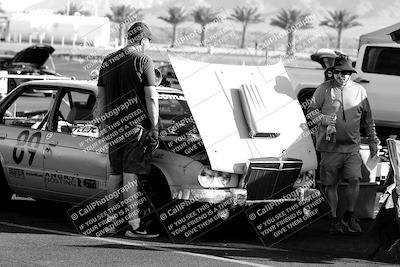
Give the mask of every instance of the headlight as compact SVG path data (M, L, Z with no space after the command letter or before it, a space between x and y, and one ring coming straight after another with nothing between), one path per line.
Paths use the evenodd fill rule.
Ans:
M215 171L211 169L208 167L204 167L198 176L198 180L201 186L205 187L206 188L218 188L237 187L238 183L238 174L228 173L227 172Z

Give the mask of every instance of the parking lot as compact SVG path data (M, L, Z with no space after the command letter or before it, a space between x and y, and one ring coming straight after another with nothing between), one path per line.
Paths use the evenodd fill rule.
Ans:
M212 230L200 237L187 243L177 240L172 241L165 235L150 241L145 239L128 239L120 235L109 237L94 237L78 235L66 212L69 207L65 205L50 203L43 201L38 202L27 198L17 198L12 201L10 206L0 211L0 263L4 265L25 266L91 266L95 264L99 266L117 266L126 265L141 266L145 265L158 266L288 266L294 264L298 266L305 266L326 264L342 266L378 266L395 264L397 260L395 251L379 253L374 261L368 260L368 254L375 248L366 231L373 220L362 220L362 225L365 230L361 235L352 235L332 236L327 233L327 219L322 219L307 226L300 231L270 247L263 246L258 236L246 218L240 215L229 220L217 228Z

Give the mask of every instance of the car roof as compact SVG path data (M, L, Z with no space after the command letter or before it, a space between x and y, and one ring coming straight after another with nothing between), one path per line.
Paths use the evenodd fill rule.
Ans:
M35 80L33 81L29 81L24 83L24 85L43 85L48 86L69 87L79 89L87 90L97 94L98 88L95 81L85 80ZM159 93L179 94L183 95L183 92L181 90L173 88L157 86L156 88Z

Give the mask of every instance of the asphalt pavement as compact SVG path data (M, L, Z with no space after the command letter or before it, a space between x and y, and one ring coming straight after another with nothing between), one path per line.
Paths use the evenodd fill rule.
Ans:
M372 266L393 265L399 262L395 251L379 253L374 261L367 259L368 254L373 250L374 246L366 230L362 235L350 235L332 236L327 233L327 220L322 219L309 225L298 232L270 247L264 246L246 218L238 216L198 238L189 242L177 240L172 240L165 236L153 239L128 239L121 235L110 237L95 237L79 235L67 215L68 206L22 198L18 198L13 200L9 206L0 211L0 266L293 266L328 265L349 266ZM362 228L367 230L373 220L361 220Z

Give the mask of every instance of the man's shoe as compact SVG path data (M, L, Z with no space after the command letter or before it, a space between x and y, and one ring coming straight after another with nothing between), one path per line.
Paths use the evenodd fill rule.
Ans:
M114 235L118 233L118 229L113 226L109 226L105 228L105 234L108 235Z
M119 230L115 225L116 220L117 216L110 214L108 214L106 220L107 226L105 228L105 234L108 235L113 235L117 234Z
M340 219L336 218L332 218L330 219L329 228L329 234L333 235L338 234L343 234L344 232L342 223Z
M135 238L155 238L159 236L160 234L155 232L151 232L147 230L142 227L137 228L139 229L134 230L131 225L127 231L126 229L125 235L126 237Z
M348 232L355 233L361 233L362 231L362 229L359 223L359 219L358 219L355 217L353 212L347 211L346 211L344 215L343 220L342 222Z

